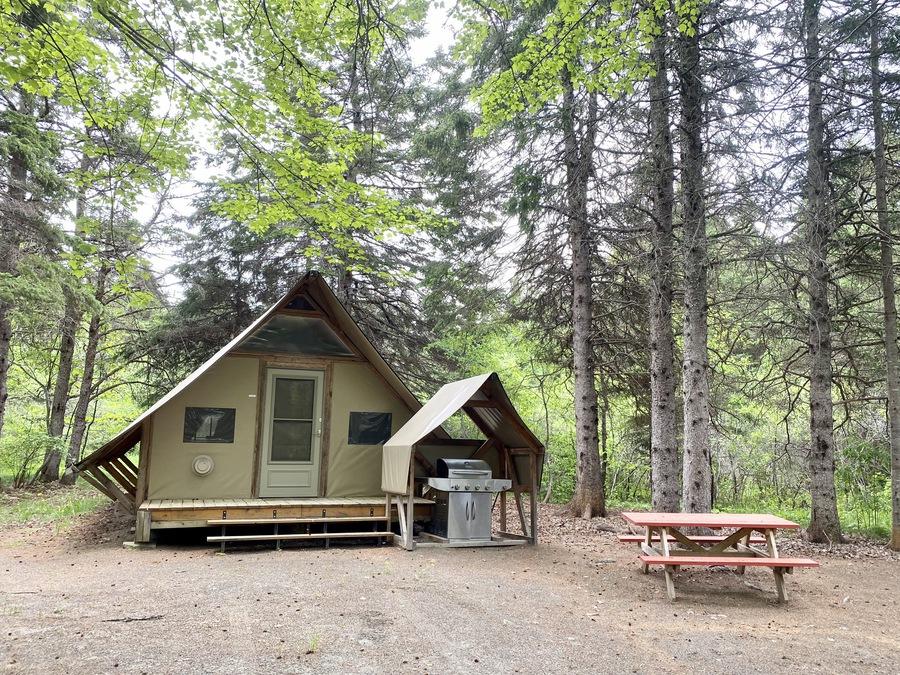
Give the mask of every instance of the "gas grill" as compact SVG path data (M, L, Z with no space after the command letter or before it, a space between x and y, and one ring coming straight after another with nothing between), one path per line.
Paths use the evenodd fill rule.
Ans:
M494 493L507 490L512 486L509 479L493 479L490 466L484 461L469 459L438 459L436 463L437 477L429 478L426 482L434 492L433 498L435 502L432 521L433 534L455 542L464 541L491 541L491 512Z

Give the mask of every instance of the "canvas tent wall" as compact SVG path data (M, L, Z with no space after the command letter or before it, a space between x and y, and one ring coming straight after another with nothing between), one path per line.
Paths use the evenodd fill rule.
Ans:
M266 367L311 364L322 369L334 394L326 403L330 420L329 438L323 440L323 470L321 489L326 494L349 495L379 491L380 444L348 446L345 436L350 410L376 408L392 415L391 433L398 430L421 405L372 345L318 273L311 271L248 327L103 446L75 466L85 480L132 510L151 495L196 498L209 495L234 497L253 496L260 442L258 405L262 398L262 374ZM236 411L235 443L220 458L215 480L201 483L182 464L193 453L185 452L180 436L184 409L190 404L225 407ZM138 467L126 454L140 443L141 453ZM432 433L437 440L448 436L440 427ZM297 334L316 337L298 345ZM212 444L203 449L214 452Z

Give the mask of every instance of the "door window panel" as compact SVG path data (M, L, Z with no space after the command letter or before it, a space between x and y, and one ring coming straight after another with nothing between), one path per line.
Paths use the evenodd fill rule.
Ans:
M274 420L272 430L271 460L276 462L280 461L287 462L306 462L311 461L312 440L312 421Z
M276 378L274 398L274 418L279 419L297 419L312 420L313 414L315 391L315 380L284 378Z

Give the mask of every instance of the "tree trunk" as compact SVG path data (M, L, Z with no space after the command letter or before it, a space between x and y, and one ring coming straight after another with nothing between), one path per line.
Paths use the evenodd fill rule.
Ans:
M653 511L678 511L680 506L679 473L676 433L676 385L674 371L674 335L672 323L673 281L673 246L674 164L669 112L669 88L666 50L668 46L664 30L654 41L652 51L656 71L650 83L650 119L652 146L653 198L649 324L651 410L651 502Z
M65 304L65 311L60 327L59 362L51 405L48 426L48 435L53 438L62 438L64 432L71 386L77 331L82 319L82 311L77 293L66 285L63 289ZM36 478L43 482L50 482L59 479L62 443L49 447L45 454L42 466ZM77 196L75 207L75 225L76 235L82 233L82 220L85 215L86 205L85 188L81 187ZM87 155L83 154L81 160L81 170L85 171L90 164Z
M683 213L684 304L683 339L683 370L682 375L684 424L683 507L686 512L707 512L711 510L710 428L707 306L707 243L703 189L703 87L700 71L700 29L691 36L685 35L679 38L679 83L681 106L681 131L680 146Z
M587 191L591 173L596 124L596 98L591 97L584 131L580 144L576 133L574 90L569 72L565 68L563 72L564 98L562 114L566 175L566 204L568 224L568 236L571 252L573 346L573 365L575 384L576 466L576 485L570 508L572 514L587 518L605 515L605 498L599 451L598 426L598 398L595 379L595 361L591 338L593 313L592 308L592 251L588 212Z
M5 411L8 398L8 375L11 363L10 356L10 350L12 335L12 327L10 315L12 308L11 304L6 302L0 302L0 437L2 433L5 419ZM5 261L15 260L11 255L7 256L6 252L19 248L10 242L5 242L0 253L0 257ZM4 272L10 266L8 262L0 263Z
M828 295L831 279L827 259L832 228L828 191L822 94L822 70L819 45L819 18L820 0L804 0L805 63L808 75L808 128L807 219L809 318L808 348L810 360L810 422L811 444L809 458L811 513L808 535L813 542L841 541L834 477L834 437L833 428L831 314Z
M891 488L892 522L891 549L900 550L900 357L897 340L897 315L893 266L893 233L888 215L887 192L887 167L885 154L880 65L879 5L878 0L872 0L870 26L870 50L875 182L877 220L880 242L881 274L882 289L888 423L890 435L891 463Z
M605 491L608 462L608 431L610 407L608 391L608 380L605 374L601 372L600 377L600 472L600 479L601 483L604 487L604 497Z
M92 315L89 323L82 376L80 384L78 397L73 414L72 425L64 473L60 481L63 485L74 485L76 478L74 466L80 459L83 444L87 427L87 412L92 399L95 365L100 341L101 313L98 308ZM98 305L102 308L102 302L105 291L105 285L108 271L104 266L98 273L95 295Z
M351 127L356 134L364 133L362 111L362 103L360 99L360 84L359 57L357 48L353 48L348 76L347 100L351 114ZM335 288L338 299L350 310L353 306L355 282L352 267L341 257L335 265L335 274L337 282ZM357 183L361 167L360 155L356 155L351 161L345 173L345 179L352 183Z
M0 274L14 275L17 269L25 218L28 170L27 158L20 152L13 150L9 156L9 180L7 188L8 205L0 216L2 225L0 232ZM10 351L12 336L12 324L11 315L13 308L12 302L0 300L0 437L2 434L8 397L8 375L11 364ZM20 114L30 114L31 102L30 95L20 92Z
M64 432L70 391L75 349L77 329L81 319L81 312L76 295L69 289L64 289L66 306L60 329L59 361L48 424L48 435L53 438L61 438ZM40 482L50 482L58 479L61 459L61 445L52 445L46 450L42 465L36 477Z

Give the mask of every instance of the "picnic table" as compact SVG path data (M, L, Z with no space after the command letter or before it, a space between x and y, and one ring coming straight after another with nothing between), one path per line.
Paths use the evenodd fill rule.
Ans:
M643 535L619 535L622 542L640 541L642 552L639 557L645 575L650 565L662 565L665 573L667 594L670 600L675 600L674 574L681 566L728 566L737 568L738 573L743 573L746 567L770 567L774 573L777 595L780 602L788 600L783 576L799 567L818 567L818 562L808 558L784 558L779 556L775 535L778 529L799 529L798 523L767 514L684 513L623 512L622 517L629 523L644 530ZM689 529L720 530L728 528L735 531L722 535L693 535L684 531Z

